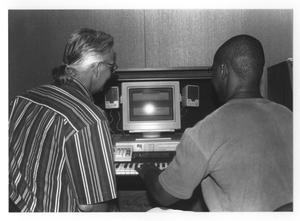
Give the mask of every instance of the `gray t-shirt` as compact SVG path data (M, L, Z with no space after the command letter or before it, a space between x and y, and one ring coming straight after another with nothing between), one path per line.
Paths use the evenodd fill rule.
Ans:
M182 199L190 198L195 188L201 183L202 190L205 201L210 211L271 211L288 202L293 202L293 127L292 112L283 106L264 99L254 98L256 99L237 99L231 100L191 128L186 130L176 151L176 155L166 170L159 175L159 182L167 192L176 197Z

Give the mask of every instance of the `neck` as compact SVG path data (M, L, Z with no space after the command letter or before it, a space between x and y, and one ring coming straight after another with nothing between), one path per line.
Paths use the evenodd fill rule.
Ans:
M239 90L230 97L229 96L228 100L242 98L262 98L261 93L257 90Z

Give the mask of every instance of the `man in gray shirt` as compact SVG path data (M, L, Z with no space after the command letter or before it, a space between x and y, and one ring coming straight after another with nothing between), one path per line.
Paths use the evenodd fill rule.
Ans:
M202 189L204 199L210 211L272 211L293 201L293 155L292 112L283 106L262 98L259 87L264 65L264 54L262 44L256 39L247 35L239 35L228 40L216 52L213 65L213 84L220 100L224 104L193 127L186 130L176 151L176 155L166 170L161 173L152 165L145 165L138 171L149 191L161 205L167 206L176 202L181 199L189 199L193 193L194 189L200 184Z

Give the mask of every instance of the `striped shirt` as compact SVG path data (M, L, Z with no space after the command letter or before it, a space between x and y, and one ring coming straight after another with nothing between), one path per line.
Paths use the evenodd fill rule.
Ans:
M23 96L17 96L11 104L9 131L9 177L10 185L9 191L10 197L22 211L78 211L78 204L93 204L110 200L117 197L115 173L113 162L113 153L111 136L109 132L107 120L103 111L93 103L92 98L86 89L75 79L60 86L46 85L27 91Z

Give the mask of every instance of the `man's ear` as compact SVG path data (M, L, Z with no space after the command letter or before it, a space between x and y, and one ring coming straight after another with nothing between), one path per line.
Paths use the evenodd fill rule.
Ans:
M226 64L221 64L220 69L220 73L221 77L223 80L228 77L228 68Z
M93 70L93 78L95 79L99 78L101 74L101 70L100 65L99 65L95 66L95 68Z

